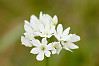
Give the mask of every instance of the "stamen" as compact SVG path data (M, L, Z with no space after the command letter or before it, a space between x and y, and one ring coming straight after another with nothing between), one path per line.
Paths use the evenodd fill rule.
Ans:
M45 50L45 47L41 47L42 50Z

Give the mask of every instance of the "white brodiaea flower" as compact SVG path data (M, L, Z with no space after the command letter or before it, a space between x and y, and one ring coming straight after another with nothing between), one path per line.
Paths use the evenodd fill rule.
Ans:
M61 25L60 23L57 27L57 30L55 30L55 28L58 22L58 19L56 15L52 18L50 15L46 14L42 14L42 12L40 12L39 20L35 15L33 15L30 17L30 21L29 23L26 19L24 22L25 22L24 28L26 32L24 33L25 37L23 36L21 36L21 40L22 44L28 47L36 46L29 52L33 54L38 54L36 57L37 60L42 61L44 58L44 54L46 57L50 57L51 51L52 53L53 54L59 54L62 48L63 46L63 48L72 52L71 49L75 49L80 48L76 45L72 43L75 42L76 42L80 40L80 37L74 34L69 34L70 27L69 27L63 31L62 23ZM57 38L59 42L54 42L47 44L47 42L46 38L49 38L53 35ZM34 38L37 36L44 37L42 40L42 42L41 42L37 39Z
M40 31L42 32L38 33L39 36L44 37L50 38L53 34L55 31L55 26L50 27L49 23L48 23L44 26L42 23L40 26Z
M35 27L34 26L34 25L38 25L36 24L33 25L32 22L33 24L33 20L35 20L34 23L36 22L39 23L36 21L38 21L36 17L33 15L31 17L30 24L27 20L23 21L25 22L24 28L26 32L24 33L25 37L23 36L21 36L21 40L22 44L28 47L32 47L34 45L31 44L31 40L32 40L36 39L34 37L36 36L35 33L38 29Z
M24 45L28 47L32 47L33 45L31 43L32 40L35 40L34 36L36 35L32 34L26 32L25 34L24 32L25 37L23 36L21 36L21 41L23 46Z
M56 14L53 18L49 15L47 14L42 14L42 12L40 12L40 18L39 16L40 26L40 32L38 33L37 34L42 37L45 37L50 38L53 34L55 31L55 27L58 22L58 21Z
M31 44L31 40L26 37L22 36L21 35L21 39L22 45L24 45L28 47L32 47L34 45Z
M47 22L48 23L49 21L50 26L56 26L58 22L58 19L56 15L52 18L50 15L46 14L42 14L42 12L40 12L40 14L39 18L40 22L42 22L45 26Z
M50 57L51 52L48 50L51 50L52 47L48 45L50 44L47 45L47 41L45 37L44 39L43 37L42 42L41 44L39 40L33 40L32 42L35 47L30 51L30 53L37 54L38 54L36 58L37 60L42 61L44 58L44 53L46 57Z
M70 34L66 37L69 39L66 39L66 42L62 41L63 48L72 52L70 49L78 49L79 47L73 43L71 42L76 42L80 40L80 37L74 34Z
M72 52L73 51L69 49L78 49L79 47L73 43L71 42L62 42L63 46L63 48Z
M24 28L27 34L28 33L32 35L39 36L35 33L38 32L39 32L39 27L40 23L38 19L35 15L32 15L30 18L30 24L27 20L23 21L25 22Z
M53 42L52 45L53 46L52 50L52 54L57 54L55 53L59 54L62 48L60 42Z
M34 32L39 32L39 28L40 22L38 18L34 15L32 15L30 19L30 24L33 29Z
M66 40L68 34L70 29L70 27L69 27L63 31L62 23L61 25L60 23L57 27L57 31L55 31L55 34L54 34L56 38L60 41L62 40Z
M60 42L61 40L61 42L63 46L63 48L65 48L67 50L72 51L69 49L75 49L80 48L72 43L72 42L76 42L80 40L80 37L74 34L69 34L70 27L66 29L63 31L63 28L61 24L59 24L57 28L57 31L55 32L55 36Z

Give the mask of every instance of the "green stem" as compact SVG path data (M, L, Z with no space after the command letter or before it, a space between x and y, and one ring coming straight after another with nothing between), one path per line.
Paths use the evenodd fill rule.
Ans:
M47 56L46 59L46 66L49 66L49 61L48 63L49 60Z

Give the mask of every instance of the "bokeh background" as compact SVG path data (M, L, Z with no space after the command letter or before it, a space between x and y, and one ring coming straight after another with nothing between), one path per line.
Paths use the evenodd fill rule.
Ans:
M24 20L30 20L30 16L33 14L34 14L38 17L41 10L43 13L47 13L51 15L52 16L57 15L59 20L58 24L59 23L62 23L64 27L64 29L70 26L71 28L70 33L75 33L80 36L81 36L81 41L74 43L79 46L79 49L75 50L73 50L74 52L72 53L68 51L64 50L61 51L59 55L51 55L51 57L49 59L49 66L99 66L99 0L0 0L0 66L45 66L46 64L46 58L41 62L37 61L36 59L36 55L30 54L30 50L33 48L26 47L22 45L21 46L20 36L22 36L25 31L24 30Z

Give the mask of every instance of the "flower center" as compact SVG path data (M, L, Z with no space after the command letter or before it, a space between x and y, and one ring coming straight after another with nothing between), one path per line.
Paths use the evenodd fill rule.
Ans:
M42 50L45 50L45 47L41 47Z
M53 48L58 49L56 47Z

